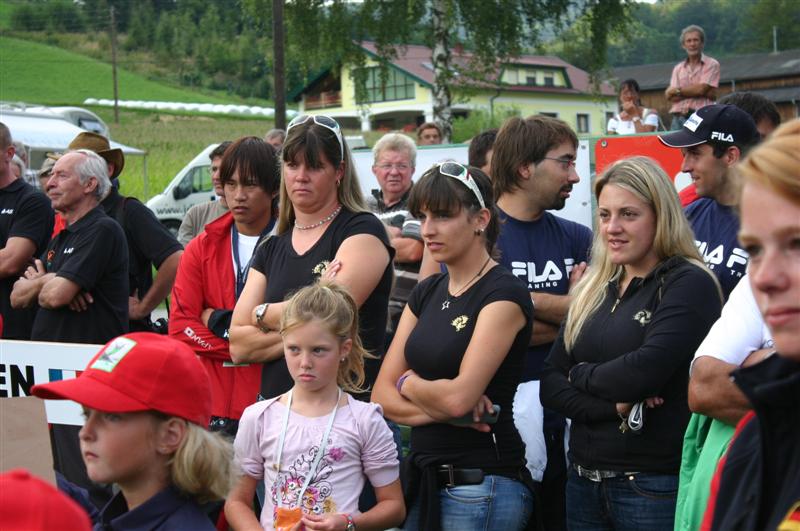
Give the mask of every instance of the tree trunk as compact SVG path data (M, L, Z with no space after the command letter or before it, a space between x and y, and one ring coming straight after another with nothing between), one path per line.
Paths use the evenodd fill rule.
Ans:
M451 60L452 59L449 40L449 33L452 28L448 21L448 17L452 10L448 0L434 0L432 5L433 43L432 63L434 72L433 103L434 120L441 126L443 137L443 143L451 142L452 126L451 96L450 85L453 78Z

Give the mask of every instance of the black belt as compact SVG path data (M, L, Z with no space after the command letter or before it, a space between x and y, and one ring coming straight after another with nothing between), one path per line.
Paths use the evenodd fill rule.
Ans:
M461 485L474 485L481 484L484 479L484 473L482 469L466 468L456 468L451 465L440 465L437 469L437 478L439 487L451 487Z
M625 476L631 476L637 474L637 472L627 472L603 470L596 470L588 469L576 464L572 465L578 476L594 482L600 482L604 479L608 479Z

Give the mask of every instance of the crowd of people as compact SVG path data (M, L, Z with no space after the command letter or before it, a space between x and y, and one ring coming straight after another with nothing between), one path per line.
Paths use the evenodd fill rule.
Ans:
M667 90L684 122L659 140L680 152L693 187L680 193L656 162L640 155L618 161L594 179L595 230L558 216L580 179L575 166L579 139L567 123L547 116L513 117L472 139L468 161L444 160L425 170L414 183L417 146L407 135L389 132L372 147L378 190L364 198L348 144L337 121L325 115L299 115L284 130L222 143L209 155L217 199L190 210L176 240L139 201L117 192L125 158L101 136L84 132L41 170L46 196L15 175L13 133L0 123L0 313L3 338L105 344L77 378L33 386L36 397L73 400L83 406L84 426L51 426L58 493L21 470L0 476L0 515L28 530L34 511L5 516L11 489L41 497L70 529L228 529L324 530L615 529L779 529L800 519L800 437L796 406L800 392L800 119L778 127L779 114L754 95L733 94L728 103L713 104L708 92L684 82L714 66L702 53L703 31L692 25L680 37L689 57L673 74L676 86ZM624 83L618 133L656 131L657 122L638 100L638 84ZM418 146L442 141L439 126L426 123L418 128ZM151 310L169 294L170 316L166 327L150 321Z

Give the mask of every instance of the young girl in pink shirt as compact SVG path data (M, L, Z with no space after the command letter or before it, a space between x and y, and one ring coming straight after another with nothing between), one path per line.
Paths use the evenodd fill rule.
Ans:
M280 332L283 338L284 354L295 386L287 393L249 406L243 413L234 445L236 458L244 473L228 498L225 509L228 521L235 529L300 530L352 530L385 529L397 526L404 520L405 512L400 485L396 446L378 405L355 400L347 392L359 392L364 381L363 359L366 354L358 335L358 308L344 287L325 282L304 287L292 297L283 312ZM358 499L367 476L374 489L379 503L366 513L357 513ZM266 496L259 523L251 506L257 484L264 481Z

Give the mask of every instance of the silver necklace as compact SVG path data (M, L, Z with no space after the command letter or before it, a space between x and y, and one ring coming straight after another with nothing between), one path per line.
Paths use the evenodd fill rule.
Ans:
M342 208L341 203L331 214L319 221L315 223L308 225L299 225L295 219L294 226L299 230L308 230L316 228L325 224L334 219L340 212Z
M475 276L473 277L451 296L448 289L448 294L445 300L442 305L441 310L444 311L450 307L451 297L456 298L465 290L477 279L481 276L485 268L491 259L491 256L489 256Z

